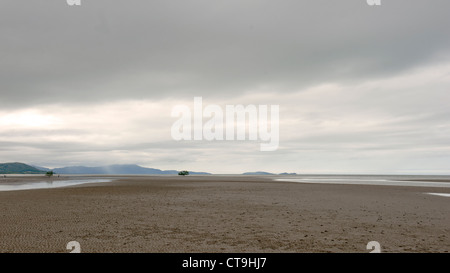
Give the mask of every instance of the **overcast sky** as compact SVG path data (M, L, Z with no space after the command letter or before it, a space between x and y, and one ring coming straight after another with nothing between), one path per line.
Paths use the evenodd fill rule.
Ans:
M239 173L247 171L314 173L371 173L450 174L450 2L446 0L381 0L382 6L368 6L365 0L334 1L330 0L156 0L149 1L81 0L81 6L71 7L63 0L2 0L0 7L0 162L21 162L48 167L76 165L97 166L111 164L131 164L163 169L184 169L217 173ZM258 141L175 141L171 136L171 126L178 119L171 116L172 107L180 104L192 107L195 96L202 97L204 105L280 105L280 142L277 151L262 152Z

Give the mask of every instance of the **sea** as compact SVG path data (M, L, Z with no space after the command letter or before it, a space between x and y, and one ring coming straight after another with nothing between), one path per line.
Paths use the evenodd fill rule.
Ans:
M59 180L43 177L42 180L34 179L31 181L25 178L23 182L15 182L11 183L0 181L0 191L11 191L24 190L41 189L56 188L72 186L85 184L90 183L99 183L110 182L114 179L94 178L83 178L83 177L63 179ZM6 175L10 177L15 175ZM22 177L25 175L21 175Z
M315 184L329 184L352 185L369 185L392 186L422 187L435 188L450 188L450 175L344 175L340 174L334 175L322 175L312 174L310 175L284 175L262 176L266 178L272 178L274 181ZM92 183L98 183L111 182L115 178L98 178L78 176L73 176L66 179L49 179L45 177L41 179L36 179L30 180L26 179L22 182L17 182L11 183L0 181L0 191L28 190L33 189L57 188ZM442 193L437 192L432 194L448 197L450 197L450 194L446 192ZM16 175L7 175L10 177Z
M284 176L280 178L273 178L277 181L316 184L329 184L352 185L369 185L392 186L418 187L439 188L450 188L450 175L294 175L290 176ZM446 192L442 193L436 192L428 192L427 194L446 197L450 197L450 194Z

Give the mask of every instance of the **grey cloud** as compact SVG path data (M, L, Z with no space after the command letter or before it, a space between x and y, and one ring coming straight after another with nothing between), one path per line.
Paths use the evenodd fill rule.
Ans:
M56 102L84 103L127 98L153 98L202 95L215 96L226 96L269 85L278 92L288 92L325 81L351 82L394 74L428 62L435 62L448 51L450 39L447 28L450 22L447 12L450 7L449 1L386 1L380 9L370 7L363 1L230 1L221 4L206 1L85 1L80 8L69 7L62 1L23 3L19 1L6 1L0 12L0 34L6 41L0 45L1 62L0 69L0 105L4 108Z
M450 2L446 0L382 1L382 7L370 7L362 0L339 1L311 0L304 1L288 0L209 1L205 0L153 1L82 0L82 7L68 7L64 1L31 1L3 0L0 12L0 111L14 113L14 108L30 108L42 110L44 114L64 117L58 129L46 128L19 129L21 124L1 129L0 144L1 158L53 167L82 164L93 166L114 163L137 163L145 166L166 169L183 166L201 171L233 172L258 170L275 171L297 171L303 168L313 170L395 170L397 161L403 164L405 169L446 169L450 113L448 109L449 93L446 86L450 74L425 75L417 85L405 84L415 78L399 77L419 69L449 63L450 38L448 34ZM160 115L149 111L152 116L138 115L132 105L124 108L102 108L105 102L148 99L169 107L174 98L191 103L193 96L202 96L210 103L220 103L224 101L256 103L267 98L280 106L281 127L279 151L261 154L258 142L178 142L170 140L170 109ZM363 121L370 118L371 126L361 127L351 122ZM337 84L323 90L316 87L327 83ZM266 97L259 97L260 90L274 92ZM121 115L117 124L111 115ZM100 109L76 115L87 109ZM348 127L335 126L341 123Z

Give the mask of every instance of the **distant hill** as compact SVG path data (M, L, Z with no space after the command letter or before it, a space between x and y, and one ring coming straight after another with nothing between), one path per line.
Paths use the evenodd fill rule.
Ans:
M34 165L29 165L39 170L47 172L47 171L51 171L51 169L47 168Z
M283 173L278 174L280 175L297 175L297 173L292 173L283 172Z
M15 162L13 163L0 163L0 174L44 174L45 172L34 167L23 163Z
M244 175L275 175L275 174L267 172L259 171L255 172L246 172L242 174Z
M116 164L116 165L101 166L97 167L73 166L66 167L60 168L56 168L52 170L58 174L101 174L120 175L124 175L128 174L133 175L143 175L154 174L158 175L163 174L178 174L178 171L174 170L163 170L152 168L148 168L133 164L123 165ZM206 172L191 172L190 170L189 174L211 174Z
M256 171L258 172L246 172L241 174L244 175L276 175L278 174L266 172L260 171ZM277 175L297 175L297 173L292 173L282 172L284 173L280 173Z

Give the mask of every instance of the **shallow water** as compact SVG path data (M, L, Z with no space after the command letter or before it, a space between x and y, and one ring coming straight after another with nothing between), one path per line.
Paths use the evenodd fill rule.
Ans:
M446 197L450 197L450 194L444 193L428 193L426 194L439 196Z
M281 181L302 183L325 184L340 184L363 185L371 185L394 186L404 186L427 187L450 188L450 176L384 176L382 175L378 176L374 175L370 176L356 175L354 176L332 175L326 176L307 176L299 178L294 178L290 177L275 179L277 181Z
M16 183L6 184L0 185L0 191L8 191L25 190L38 189L57 188L77 185L89 183L96 183L111 182L111 179L80 179L76 180L66 180L48 181L44 181L24 183Z

